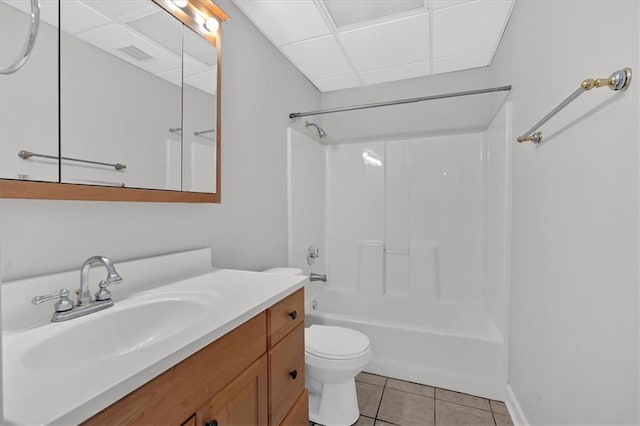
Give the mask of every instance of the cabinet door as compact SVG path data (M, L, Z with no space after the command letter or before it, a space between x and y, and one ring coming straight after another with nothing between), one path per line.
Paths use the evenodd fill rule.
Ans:
M268 421L267 378L267 359L266 354L253 364L213 398L210 404L210 417L204 419L206 424L221 426L259 426L266 425Z
M280 425L286 415L302 393L305 386L305 372L304 325L300 324L297 328L280 341L268 354L270 372L269 385L271 425Z

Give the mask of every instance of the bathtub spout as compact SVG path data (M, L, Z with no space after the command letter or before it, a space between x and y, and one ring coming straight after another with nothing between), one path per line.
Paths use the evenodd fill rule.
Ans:
M310 282L319 281L326 282L327 280L326 274L322 274L311 273L309 276L309 278Z

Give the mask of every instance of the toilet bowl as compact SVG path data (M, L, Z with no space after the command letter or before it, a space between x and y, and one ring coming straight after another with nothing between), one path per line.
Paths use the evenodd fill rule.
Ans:
M360 416L355 385L355 376L361 372L372 359L373 354L368 337L359 331L347 328L321 325L312 325L305 329L305 371L306 383L309 393L309 421L327 426L346 426L354 424ZM302 273L301 269L291 268L272 268L263 272L298 275Z
M319 325L313 325L305 330L305 362L307 387L309 391L309 416L311 421L328 426L345 426L354 424L360 416L355 385L355 376L361 372L372 359L373 354L368 337L361 332L347 328Z

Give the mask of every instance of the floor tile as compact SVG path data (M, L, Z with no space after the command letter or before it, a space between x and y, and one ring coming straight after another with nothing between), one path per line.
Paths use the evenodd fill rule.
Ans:
M358 381L375 385L380 386L385 386L387 379L386 377L369 373L363 372L356 376L355 380Z
M389 378L388 377L386 387L393 389L421 395L427 397L434 398L435 391L433 387L400 380Z
M352 426L374 426L374 421L376 421L372 418L363 416L360 416L360 417L356 423Z
M513 426L512 418L508 415L500 414L494 412L494 416L496 423L497 426Z
M383 387L361 382L356 382L356 388L360 413L361 415L369 417L375 418L379 407L383 391Z
M380 420L376 420L374 426L397 426Z
M504 402L490 400L490 403L492 411L497 414L508 415L509 415L507 408Z
M436 426L494 426L494 421L493 416L491 412L436 399Z
M428 426L434 424L434 399L414 394L386 388L384 392L378 415L378 419L398 425L405 426Z
M435 391L435 398L439 400L449 401L454 403L464 405L489 411L491 411L491 407L488 399L478 397L460 393L442 389L438 388Z

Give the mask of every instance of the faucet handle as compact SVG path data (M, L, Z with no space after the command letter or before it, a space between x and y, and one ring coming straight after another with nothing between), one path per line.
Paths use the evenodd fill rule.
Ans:
M64 312L73 309L74 304L69 298L69 291L66 289L62 289L58 291L51 294L39 296L34 297L31 301L32 304L38 305L46 301L57 299L59 300L54 304L54 308L56 312Z
M118 278L120 279L110 281L108 280L103 280L99 282L98 287L99 285L99 290L94 297L96 301L103 301L111 299L111 293L106 287L112 284L118 284L123 282L122 278Z

